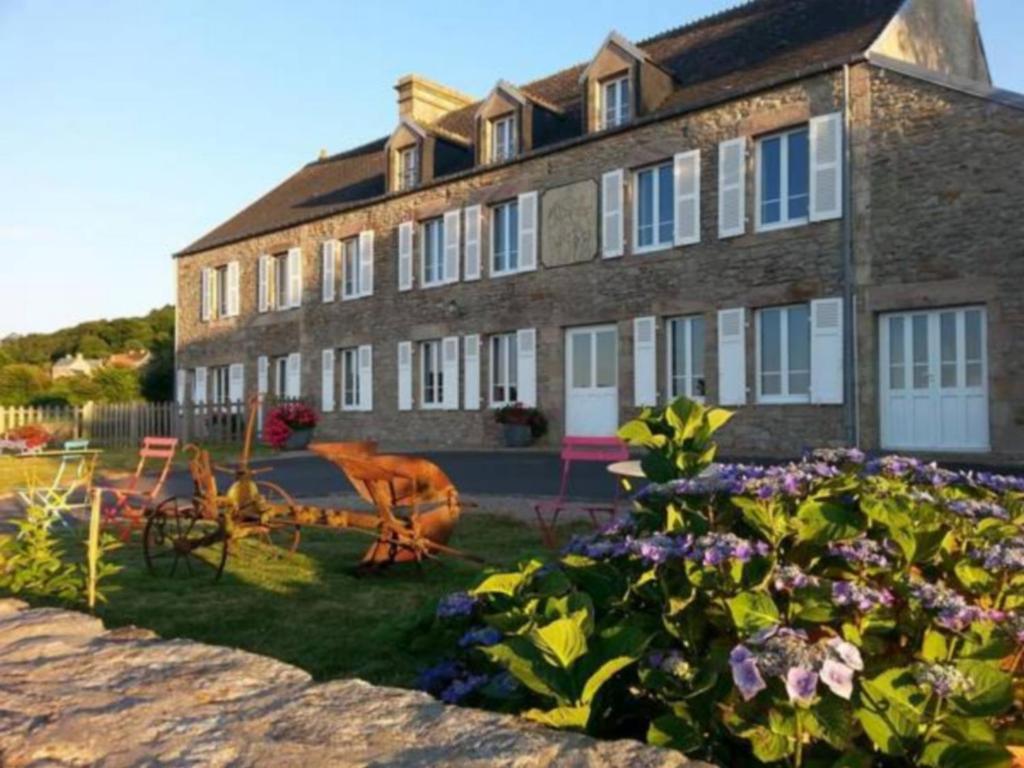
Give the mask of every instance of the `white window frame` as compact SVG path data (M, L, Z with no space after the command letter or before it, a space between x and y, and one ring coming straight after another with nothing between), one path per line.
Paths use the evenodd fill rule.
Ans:
M706 394L698 394L695 390L695 375L692 364L694 355L693 344L693 324L699 320L704 326L703 342L705 348L699 351L703 366L702 376L705 393L707 388L707 356L706 352L707 342L707 323L704 315L696 315L675 316L665 319L666 335L666 392L670 401L682 395L701 404L705 401ZM684 335L684 342L683 391L677 393L674 386L676 378L673 374L673 356L675 348L675 334L681 330Z
M415 188L419 185L420 167L419 146L414 144L400 149L396 152L398 190L407 191Z
M444 224L443 217L436 217L419 222L421 268L420 272L421 278L421 287L426 288L441 286L447 283L447 277L445 270L445 257ZM434 279L428 281L427 260L427 252L431 244L429 234L431 228L436 226L436 269Z
M628 72L621 75L612 77L599 82L599 107L600 111L599 124L602 130L618 127L627 123L631 120L632 107L631 100L630 76ZM614 94L614 116L609 121L610 94Z
M273 395L277 398L282 399L287 396L287 369L288 355L273 357L271 363L273 370Z
M756 339L756 358L755 373L757 402L763 404L803 404L811 402L811 374L814 365L811 343L811 308L809 303L794 304L761 308L755 311ZM789 311L796 308L806 308L808 320L808 367L807 371L808 389L807 394L789 394L789 378L792 371L789 366ZM780 311L780 394L765 395L762 391L762 332L763 316L766 311Z
M342 300L348 300L358 298L365 294L362 293L359 244L357 235L343 240L340 244L340 251L341 255L340 264L342 272ZM351 269L353 291L349 292L350 266Z
M810 178L813 172L812 163L812 149L810 145L810 133L808 123L787 130L758 137L756 141L755 194L756 232L767 232L807 225L810 221L811 200L810 193ZM807 216L796 218L789 218L789 165L788 161L789 137L800 132L807 133L808 153ZM763 148L764 142L780 138L780 221L775 223L763 223L763 189L762 185L763 173Z
M211 317L215 319L228 317L231 315L229 304L229 267L226 263L213 268L214 288L215 300L212 309Z
M634 171L632 177L633 183L632 250L633 254L643 254L669 250L674 247L675 236L675 178L673 160L669 160L640 168ZM655 237L658 237L663 223L660 218L660 170L666 167L672 180L672 225L667 241L658 241L646 246L639 246L640 222L639 218L640 186L640 178L642 174L649 172L653 173L653 183L654 227Z
M496 408L519 402L518 379L518 345L517 332L513 332L494 334L489 337L488 399L491 408ZM504 378L502 382L497 381L498 365L497 356L503 357L504 367ZM504 388L505 399L495 399L495 388L499 385ZM516 398L509 397L512 387L516 388ZM515 375L512 374L515 367Z
M500 163L515 158L517 154L517 130L515 114L507 114L492 120L490 128L490 159L492 163ZM503 128L504 132L503 140L498 140Z
M343 411L357 411L362 410L362 395L360 383L359 360L359 347L350 347L339 350L341 382L340 391L341 396L339 408ZM350 375L352 379L352 392L349 387L349 379ZM350 395L353 395L350 402Z
M420 392L419 405L422 410L439 410L444 408L444 389L443 352L441 339L433 339L419 342L419 366ZM429 361L435 374L434 386L428 390L427 379L427 367ZM429 390L433 396L429 402L427 396Z
M222 366L212 366L208 368L208 403L214 405L223 405L229 403L230 383L230 366L224 365Z
M287 252L270 255L270 266L268 273L267 306L269 311L283 311L291 308L291 301L288 295L288 256Z
M519 222L518 199L514 198L494 205L490 207L491 218L489 231L490 239L490 276L499 277L516 274L522 271L519 255ZM497 270L496 263L498 254L495 247L495 240L498 228L497 222L499 209L506 209L503 226L506 242L506 262L509 262L508 255L515 254L515 266ZM516 227L512 228L510 212L514 206L516 213Z

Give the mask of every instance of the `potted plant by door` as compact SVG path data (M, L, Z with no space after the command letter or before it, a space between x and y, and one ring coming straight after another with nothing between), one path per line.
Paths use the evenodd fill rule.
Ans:
M278 405L271 410L264 426L264 438L267 443L278 450L302 450L308 446L317 422L317 416L314 410L305 404L296 402Z
M506 447L525 447L530 445L537 439L543 436L547 429L547 420L537 408L529 407L517 402L503 406L495 411L495 421L502 425L504 443Z

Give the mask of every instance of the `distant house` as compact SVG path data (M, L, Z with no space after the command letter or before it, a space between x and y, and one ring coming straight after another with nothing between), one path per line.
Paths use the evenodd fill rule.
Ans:
M53 380L78 375L92 376L103 364L102 360L85 358L80 352L73 355L66 355L53 364L51 374Z
M149 351L140 349L112 355L106 361L106 365L123 368L135 369L139 369L147 364L151 358L151 354Z

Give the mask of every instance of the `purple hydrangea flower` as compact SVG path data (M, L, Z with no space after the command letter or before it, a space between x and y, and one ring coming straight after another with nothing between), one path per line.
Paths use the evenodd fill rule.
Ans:
M983 549L973 549L970 554L972 559L981 563L985 569L992 571L1019 571L1024 570L1024 537L1015 537L996 542Z
M797 566L793 565L785 565L777 569L774 575L774 586L777 591L782 592L791 592L795 590L815 586L821 582L817 577L807 574Z
M935 620L938 625L955 632L963 632L974 622L984 620L996 620L999 616L994 612L969 603L960 595L942 584L933 584L918 582L910 587L910 594L919 601L924 609L935 614Z
M969 471L960 474L961 481L966 485L1000 494L1011 492L1024 493L1024 477L1003 475L987 472L978 472Z
M859 465L863 464L866 460L866 456L864 452L857 448L824 448L811 451L805 458L834 465L852 464Z
M854 645L837 637L829 639L826 643L826 646L831 654L832 654L847 666L856 671L862 671L864 668L862 657L858 648Z
M897 547L890 541L886 540L881 542L864 537L851 540L830 543L828 548L829 554L843 559L849 563L885 568L890 567L891 559L898 551Z
M423 690L435 695L448 686L451 681L463 674L463 667L457 662L450 660L444 660L421 671L417 679L417 687Z
M734 682L745 701L749 701L767 686L758 668L756 657L743 644L734 648L730 654L730 664Z
M455 592L442 597L437 606L436 615L440 618L445 618L464 617L472 614L477 605L477 599L473 596L465 592Z
M817 689L818 675L815 671L804 667L793 667L786 673L785 682L787 694L792 702L805 705L810 704L814 697Z
M467 631L459 640L458 644L460 648L481 647L490 647L502 641L503 635L501 631L493 627L478 627Z
M918 471L922 465L920 460L914 458L891 455L873 460L867 463L865 470L868 475L880 475L892 478L903 478Z
M968 499L959 499L947 502L946 507L952 513L973 522L982 520L986 518L993 518L1004 521L1009 520L1009 514L1005 508L999 504L989 501L980 501Z
M844 607L852 606L862 613L866 613L881 607L890 607L894 602L894 598L891 592L885 588L879 589L849 581L835 581L832 586L832 598L837 605Z
M949 664L921 664L915 670L915 680L920 685L930 687L933 693L940 698L946 698L970 691L974 687L972 681L961 671L956 666Z
M841 663L829 658L823 662L820 673L822 682L836 695L847 700L851 698L853 687L853 669L845 664Z
M487 683L488 677L482 674L477 674L454 680L441 692L440 696L441 700L448 704L457 704L461 702L471 694Z

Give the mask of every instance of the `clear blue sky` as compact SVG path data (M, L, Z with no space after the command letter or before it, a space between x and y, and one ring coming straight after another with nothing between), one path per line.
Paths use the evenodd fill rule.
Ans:
M632 0L517 0L510 4L445 0L434 2L195 0L0 0L0 334L53 329L82 320L140 313L173 300L172 253L232 215L315 156L323 146L333 153L391 132L396 119L394 83L400 75L414 71L482 97L499 77L521 83L589 58L612 27L636 40L732 5L737 0ZM991 66L998 85L1024 92L1024 0L977 0Z

